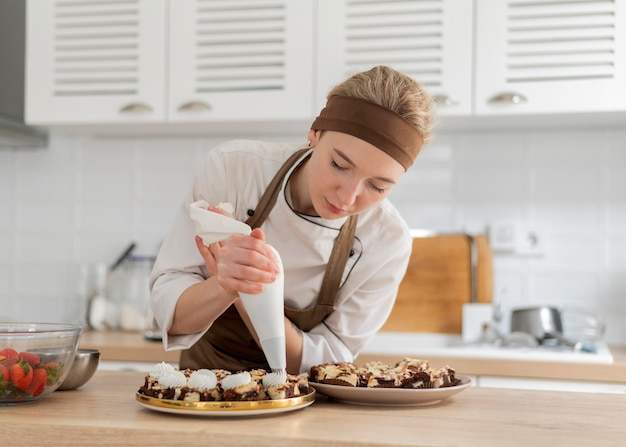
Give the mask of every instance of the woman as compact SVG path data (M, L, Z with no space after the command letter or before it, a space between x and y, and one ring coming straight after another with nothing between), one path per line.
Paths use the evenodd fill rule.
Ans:
M431 99L416 81L388 67L379 66L351 77L328 92L328 102L308 132L308 146L238 140L222 144L210 151L197 172L193 185L161 247L150 281L153 312L164 333L163 343L167 350L182 349L180 368L220 368L234 370L268 367L238 293L258 293L276 278L279 269L267 243L277 250L284 266L285 331L288 372L297 374L318 363L351 361L385 323L407 266L412 244L408 226L386 198L431 135L433 120ZM189 204L202 199L212 205L228 201L235 209L232 216L254 228L250 236L236 235L205 248L188 215Z

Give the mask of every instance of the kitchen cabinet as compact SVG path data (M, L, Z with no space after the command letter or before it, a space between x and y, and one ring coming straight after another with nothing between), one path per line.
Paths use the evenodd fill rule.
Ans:
M132 2L52 2L45 0L27 0L26 121L30 124L43 125L87 123L164 122L166 101L165 90L166 74L164 70L166 58L166 0L139 0Z
M526 378L520 377L516 378L484 375L484 376L475 377L476 385L482 388L493 388L516 389L532 390L555 391L576 392L600 394L626 394L626 383L611 383L588 381L562 380L548 379Z
M305 128L325 104L325 94L347 76L379 64L392 65L420 81L434 97L442 124L502 126L507 123L548 123L547 117L558 118L563 125L576 125L571 115L587 116L593 112L599 125L621 120L626 108L626 0L580 1L423 0L418 2L379 0L358 1L340 0L132 0L121 2L105 2L28 0L27 37L26 121L32 125L69 127L107 126L122 133L145 122L161 133L192 129L245 132L274 122L282 132L288 122Z
M473 2L466 0L435 0L415 2L396 2L385 0L362 2L318 0L320 31L317 35L317 88L319 100L324 100L323 93L348 76L380 64L389 65L406 73L420 82L434 97L438 105L438 115L470 115L472 111L472 64ZM322 108L324 101L316 106Z
M310 118L312 110L313 28L313 0L300 0L296 2L287 0L210 0L175 0L170 9L169 62L169 93L168 118L172 122L210 120L217 119L226 121Z
M491 0L476 0L476 28L475 111L476 115L530 114L622 111L626 110L626 9L626 1L565 1L539 2L532 0L513 1Z
M263 0L131 0L124 2L102 2L29 0L27 19L27 122L37 125L97 124L232 121L307 118L311 116L312 97L311 93L313 52L313 1Z
M326 91L344 77L377 64L387 64L403 71L420 81L435 98L439 115L443 117L485 117L499 115L534 115L626 111L626 22L626 1L570 1L538 2L534 0L507 1L497 0L438 0L415 2L397 2L382 0L362 2L319 0L320 22L328 32L318 32L318 91Z

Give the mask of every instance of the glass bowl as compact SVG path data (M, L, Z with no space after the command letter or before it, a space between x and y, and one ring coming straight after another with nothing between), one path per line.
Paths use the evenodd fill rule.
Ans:
M61 384L69 372L75 357L82 328L78 325L50 323L10 323L0 322L0 405L10 405L30 403L41 399L56 390Z

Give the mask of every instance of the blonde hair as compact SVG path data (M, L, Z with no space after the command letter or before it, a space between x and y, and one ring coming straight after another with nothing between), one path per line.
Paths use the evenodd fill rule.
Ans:
M381 65L353 75L330 90L327 96L328 100L333 96L345 96L359 98L377 104L398 114L413 126L421 136L424 144L428 143L432 139L435 122L434 105L432 98L416 80L390 67Z

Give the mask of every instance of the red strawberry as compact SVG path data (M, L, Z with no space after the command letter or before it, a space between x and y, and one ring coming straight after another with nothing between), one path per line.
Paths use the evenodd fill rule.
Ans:
M7 369L10 369L12 365L18 363L19 359L17 358L7 358L5 359L0 361L0 364L4 365Z
M32 381L33 379L33 369L30 365L26 363L19 362L11 366L10 373L11 381L15 387L22 390L26 390Z
M19 357L18 352L11 348L5 348L1 350L0 351L0 361L3 361L7 359L18 359Z
M56 362L49 362L45 364L45 369L47 372L47 384L49 385L53 384L58 381L62 374L62 370L60 364Z
M9 370L4 364L0 363L0 387L1 387L7 382L10 380Z
M35 396L40 395L43 391L46 385L47 381L47 373L45 368L37 368L33 370L33 376L32 381L28 387L25 391Z
M30 352L20 352L19 354L19 358L26 362L30 363L33 367L36 367L40 365L41 359L38 355Z

